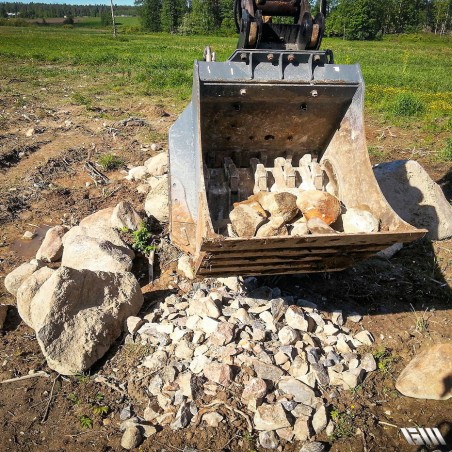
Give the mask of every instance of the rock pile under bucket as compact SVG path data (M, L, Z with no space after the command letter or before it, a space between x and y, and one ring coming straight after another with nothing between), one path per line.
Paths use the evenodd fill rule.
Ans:
M279 290L261 286L245 296L222 285L212 289L199 289L186 296L170 295L144 318L130 317L127 321L128 336L125 341L148 345L153 352L143 359L137 372L152 376L146 389L149 399L149 403L142 416L127 419L121 425L125 438L135 437L130 429L143 428L145 433L152 426L152 431L168 425L175 430L203 423L214 427L224 420L225 412L244 418L249 431L258 431L260 446L272 449L292 440L307 441L325 430L330 435L334 428L326 410L326 398L328 391L355 388L367 374L377 368L372 353L359 354L360 346L372 344L374 340L370 332L363 330L355 334L346 326L342 312L320 313L316 305L306 300L282 296ZM349 316L347 320L357 324L362 318L357 314ZM227 390L227 402L217 396Z

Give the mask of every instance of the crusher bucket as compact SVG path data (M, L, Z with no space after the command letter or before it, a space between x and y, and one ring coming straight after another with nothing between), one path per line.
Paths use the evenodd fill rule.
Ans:
M365 138L363 116L364 84L359 65L334 64L332 52L317 50L321 36L318 29L316 42L312 43L312 35L306 39L305 25L288 26L299 28L287 39L262 41L262 36L273 36L271 22L257 21L259 39L252 44L242 36L254 28L245 26L239 42L240 48L225 62L213 61L208 50L206 61L196 61L194 65L192 100L169 132L170 177L170 225L172 242L182 250L192 255L197 275L210 276L284 274L343 270L397 242L410 242L423 236L428 231L416 229L402 220L387 203L373 175ZM275 229L261 227L274 220L262 199L276 193L284 193L301 206L297 213ZM262 221L246 233L234 221L234 210L241 204L251 204L260 211ZM325 206L316 204L318 197L337 204L338 214L326 221ZM321 224L312 226L312 212L319 211ZM242 17L249 18L247 10L243 8ZM309 41L314 48L309 51Z

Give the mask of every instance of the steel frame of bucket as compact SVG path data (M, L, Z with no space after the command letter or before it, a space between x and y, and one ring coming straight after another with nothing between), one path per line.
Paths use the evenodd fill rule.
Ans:
M194 257L196 273L204 276L277 274L343 270L397 242L410 242L423 236L427 231L414 228L397 216L385 199L373 174L365 140L363 114L364 82L358 65L336 65L331 62L329 51L280 52L276 62L266 56L275 52L270 50L245 51L236 51L227 62L195 62L194 69L192 100L170 130L169 139L170 174L170 225L172 242L181 249ZM218 95L218 111L227 103L234 104L250 91L256 91L265 96L270 90L293 97L293 91L304 98L310 95L313 102L324 102L323 112L328 115L328 102L351 88L355 91L346 110L336 122L330 117L323 121L321 116L314 125L311 117L309 127L297 127L295 141L290 144L294 149L305 141L305 135L320 148L320 162L328 171L328 176L336 185L338 197L347 208L366 206L381 220L381 232L369 234L350 234L342 233L296 237L244 238L230 238L215 233L208 205L205 181L206 148L227 146L222 128L216 136L211 121L216 109L215 95ZM257 102L249 117L243 112L242 119L249 129L253 122L265 121ZM211 95L209 110L203 107L207 92ZM271 149L274 144L261 143Z

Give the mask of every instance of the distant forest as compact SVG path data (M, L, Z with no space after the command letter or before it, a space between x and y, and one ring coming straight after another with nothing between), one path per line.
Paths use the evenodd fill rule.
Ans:
M5 17L9 13L15 14L21 18L49 18L85 16L96 17L101 17L104 10L110 10L110 6L106 5L81 5L59 4L33 3L6 2L0 4L0 17ZM138 8L134 6L129 6L115 5L115 15L119 16L124 15L138 15Z

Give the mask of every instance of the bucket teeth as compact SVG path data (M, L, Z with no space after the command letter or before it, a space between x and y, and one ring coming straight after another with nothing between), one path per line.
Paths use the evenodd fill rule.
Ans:
M253 170L254 174L254 179L255 183L254 184L253 193L255 194L262 191L268 191L268 178L267 171L262 163L259 163L259 160L255 158L250 159L250 164Z

